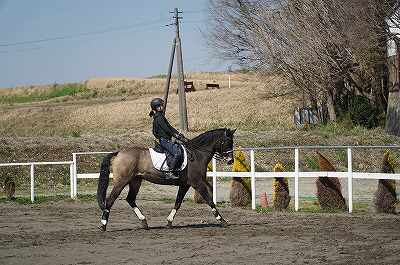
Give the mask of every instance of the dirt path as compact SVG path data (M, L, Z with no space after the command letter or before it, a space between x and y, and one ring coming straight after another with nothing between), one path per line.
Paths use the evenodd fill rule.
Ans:
M218 222L214 219L208 206L184 203L175 220L173 230L165 229L166 218L172 206L159 201L139 201L138 204L148 219L150 230L144 230L125 201L119 199L112 209L108 231L104 233L99 230L100 213L95 202L86 203L76 202L70 203L62 202L33 205L2 204L0 218L1 228L0 264L185 264L322 264L399 264L400 238L398 231L400 223L400 216L389 215L334 213L325 214L309 213L257 213L253 211L234 208L220 208L221 213L231 225L227 228L219 227Z

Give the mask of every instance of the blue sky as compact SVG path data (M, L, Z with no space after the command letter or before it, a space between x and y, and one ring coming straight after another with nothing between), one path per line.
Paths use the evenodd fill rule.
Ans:
M152 1L114 0L0 0L0 88L59 83L78 82L97 77L147 77L167 73L173 38L175 37L175 26L164 26L173 22L171 11L176 7L183 12L180 27L185 72L202 71L225 71L231 63L216 61L211 61L198 29L204 27L205 0L158 0ZM172 72L176 73L176 61Z

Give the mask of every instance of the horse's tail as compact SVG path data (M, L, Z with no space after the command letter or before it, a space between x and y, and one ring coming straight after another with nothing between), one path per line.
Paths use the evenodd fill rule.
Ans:
M98 180L97 198L98 204L100 209L103 210L105 209L106 199L106 192L108 187L109 181L109 176L110 172L109 168L111 163L111 158L117 155L118 153L119 152L115 152L109 154L105 156L101 164L100 171L99 182Z

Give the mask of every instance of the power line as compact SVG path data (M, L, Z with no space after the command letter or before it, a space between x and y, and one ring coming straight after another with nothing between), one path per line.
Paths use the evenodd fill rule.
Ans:
M203 13L207 11L206 9L200 9L198 10L184 11L179 12L181 13Z
M28 44L42 42L51 41L70 38L80 37L98 34L127 29L135 27L145 26L159 23L163 22L170 21L170 19L160 19L156 20L145 22L130 25L100 30L90 32L75 34L57 37L42 39L27 41L13 43L1 44L0 45L2 47L19 45Z
M37 47L27 48L14 50L4 51L0 51L0 54L5 53L18 52L22 51L26 51L40 49L48 48L53 47L61 46L73 44L96 40L110 38L118 36L126 35L134 33L157 29L159 28L163 28L169 25L162 25L164 26L159 26L151 28L140 30L123 33L107 36L95 38L79 41L70 42L66 43L50 45Z
M179 22L183 24L192 23L198 23L207 21L205 20L194 20L192 21L185 21Z
M201 56L201 57L187 58L186 57L185 61L191 60L194 60L207 58L210 56Z

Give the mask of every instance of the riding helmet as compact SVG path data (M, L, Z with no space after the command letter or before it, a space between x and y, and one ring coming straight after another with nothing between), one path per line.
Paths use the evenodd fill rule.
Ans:
M152 109L153 110L155 111L157 106L162 105L164 105L164 101L160 98L156 98L152 100L150 104Z

